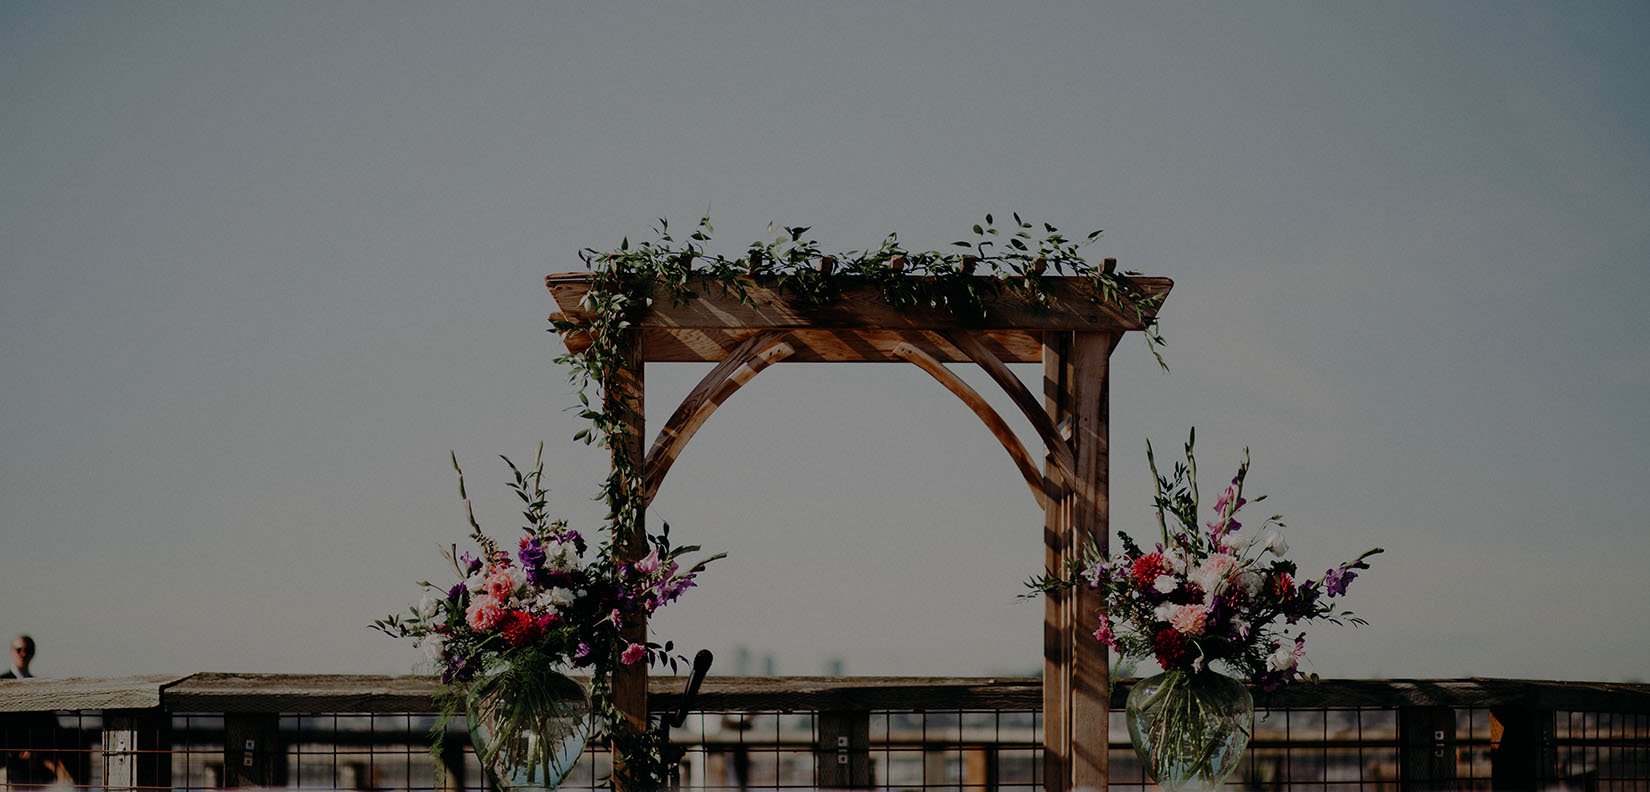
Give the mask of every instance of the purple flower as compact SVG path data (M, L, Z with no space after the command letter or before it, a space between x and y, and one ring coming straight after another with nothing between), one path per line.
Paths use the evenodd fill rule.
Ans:
M536 538L529 541L524 541L518 552L518 557L522 563L523 567L531 576L544 562L546 555L544 550Z
M460 565L464 568L466 576L476 574L482 567L482 560L472 555L466 551L460 556L459 561Z
M1349 583L1356 578L1356 573L1345 567L1327 571L1324 582L1327 593L1331 596L1343 595L1346 591Z

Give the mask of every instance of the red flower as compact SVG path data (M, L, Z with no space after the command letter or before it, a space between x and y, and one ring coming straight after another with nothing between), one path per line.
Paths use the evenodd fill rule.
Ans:
M1137 587L1144 588L1152 586L1158 577L1169 572L1170 568L1160 553L1154 552L1135 559L1131 565L1130 574Z
M507 612L501 623L501 632L503 636L512 646L521 647L536 641L539 636L539 627L532 615L524 611L513 610Z
M1171 628L1162 629L1154 635L1152 640L1153 650L1159 664L1165 671L1189 669L1194 655L1194 650L1178 631Z
M1288 573L1279 572L1276 576L1269 578L1267 582L1266 593L1277 600L1286 602L1294 597L1295 591L1292 579Z

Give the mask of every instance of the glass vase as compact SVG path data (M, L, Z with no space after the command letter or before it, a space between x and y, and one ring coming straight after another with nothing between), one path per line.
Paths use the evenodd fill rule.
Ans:
M589 735L590 713L587 693L578 682L552 669L527 674L514 669L484 678L470 688L465 703L471 741L479 763L499 790L510 792L556 789L575 766Z
M1133 747L1151 778L1166 792L1218 789L1238 766L1250 740L1253 709L1252 697L1241 683L1214 671L1171 671L1137 682L1126 701L1126 719Z

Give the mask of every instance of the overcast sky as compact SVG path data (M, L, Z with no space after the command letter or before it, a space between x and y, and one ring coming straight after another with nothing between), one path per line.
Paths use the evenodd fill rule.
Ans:
M1172 373L1161 374L1139 338L1113 354L1112 528L1151 536L1145 440L1173 450L1195 424L1206 480L1219 480L1252 448L1251 488L1285 516L1292 553L1309 572L1385 546L1348 601L1371 626L1309 629L1310 669L1324 676L1643 678L1650 649L1650 419L1650 3L1259 3L93 3L0 3L0 631L38 638L37 672L53 676L216 671L408 673L420 654L366 626L417 598L417 579L446 580L437 547L466 540L448 449L465 461L483 525L509 539L519 524L496 454L525 458L544 440L557 512L594 531L605 458L571 440L578 428L542 276L579 269L578 250L646 236L658 216L686 226L709 209L725 253L765 235L768 224L805 225L834 249L871 247L893 231L910 247L944 247L989 211L1106 233L1090 251L1177 283L1161 315ZM740 645L786 674L821 674L835 658L852 674L1007 674L1038 669L1042 606L1015 596L1041 565L1041 516L1008 458L965 408L912 366L788 364L768 370L718 412L675 465L651 512L686 540L731 554L655 624L654 636L716 651L726 674ZM656 428L707 367L650 366L649 417Z

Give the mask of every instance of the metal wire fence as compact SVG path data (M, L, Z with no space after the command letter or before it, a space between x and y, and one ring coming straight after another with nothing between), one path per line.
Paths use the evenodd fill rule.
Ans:
M1295 692L1286 707L1263 699L1255 714L1250 749L1226 790L1365 790L1454 789L1650 790L1650 691L1644 686L1589 687L1571 706L1554 706L1552 691L1515 700L1497 692L1485 706L1448 706L1475 696L1429 694L1430 700L1380 700L1363 687L1329 687L1314 697ZM449 726L446 752L433 756L430 749L434 713L407 706L409 697L372 700L358 710L288 711L292 699L265 693L243 700L220 695L216 712L84 708L0 712L0 750L6 757L2 790L55 785L91 790L142 789L211 790L247 785L305 789L488 791L461 719ZM1008 691L995 706L950 707L947 695L923 703L922 684L913 681L895 693L846 694L852 679L797 694L780 681L743 680L719 693L713 677L706 709L695 709L671 738L682 750L679 787L694 790L780 790L846 786L892 790L1036 790L1044 788L1041 714L1026 693L1037 681L989 682ZM1123 712L1111 712L1110 789L1153 790L1127 741ZM591 745L563 788L600 789L612 766L605 749ZM865 706L879 698L897 701L898 706Z

